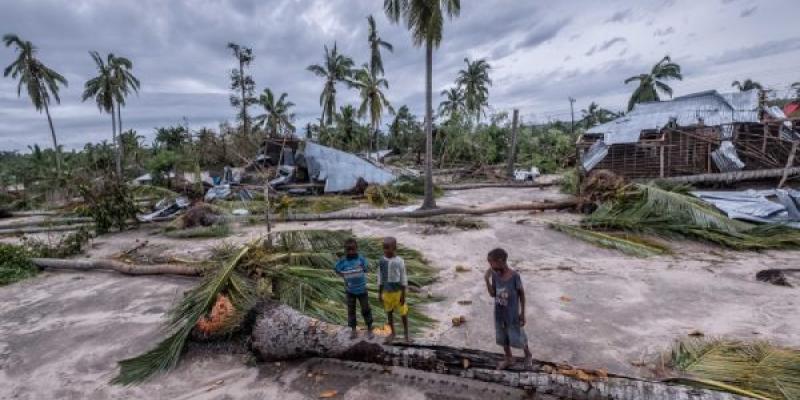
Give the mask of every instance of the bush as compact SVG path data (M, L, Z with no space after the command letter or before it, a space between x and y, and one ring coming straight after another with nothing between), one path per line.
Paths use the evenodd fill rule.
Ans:
M124 230L128 225L130 220L136 221L136 215L138 211L133 199L133 195L127 185L121 183L112 177L108 176L85 184L79 184L79 190L85 201L87 206L86 210L90 217L94 220L97 234L108 233L113 228Z
M83 247L87 244L91 237L90 231L86 227L81 227L76 231L63 236L56 242L46 241L32 237L22 237L23 247L26 249L30 256L48 258L64 258L83 253Z
M562 174L561 179L559 183L561 192L566 194L577 195L579 191L579 181L578 172L574 169L569 169Z
M30 260L31 254L24 247L10 244L0 243L0 286L7 285L34 276L38 273L38 269Z

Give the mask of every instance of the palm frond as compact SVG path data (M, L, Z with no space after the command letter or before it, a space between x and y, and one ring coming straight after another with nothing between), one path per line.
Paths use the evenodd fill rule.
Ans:
M693 338L676 342L669 355L669 367L679 372L686 374L685 379L702 385L762 399L800 399L800 350L778 347L765 342L748 342L729 340Z
M596 245L601 247L613 249L620 251L626 254L638 257L645 257L664 254L669 252L668 248L656 244L645 240L636 240L630 237L627 238L614 236L610 234L598 232L571 225L553 223L549 225L551 228L569 235L576 238Z
M243 246L237 254L214 273L205 277L200 285L189 291L179 304L169 314L169 319L165 328L169 336L156 345L153 349L139 356L121 361L119 373L110 383L128 385L142 381L155 374L169 370L177 364L189 335L200 318L210 311L218 296L224 289L235 309L243 312L248 310L253 301L253 292L247 280L234 270L239 262L250 250L250 246Z

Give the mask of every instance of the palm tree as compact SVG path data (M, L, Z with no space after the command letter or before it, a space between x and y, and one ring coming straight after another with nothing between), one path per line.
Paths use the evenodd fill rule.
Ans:
M254 97L255 83L251 75L245 75L245 68L249 67L254 58L251 48L245 47L235 43L230 42L226 45L232 52L238 63L238 69L231 70L231 90L240 91L240 97L234 95L230 97L230 102L233 107L240 108L239 117L242 121L242 128L245 135L249 134L249 117L247 111L248 107L256 103L256 99Z
M381 53L381 47L389 51L389 52L393 52L393 47L389 42L382 40L378 34L374 17L371 14L368 18L369 32L368 37L368 41L370 45L370 71L373 77L380 75L384 75L384 70Z
M635 104L644 102L655 101L660 101L659 90L671 97L673 92L671 87L662 82L671 79L682 80L681 68L678 64L671 62L670 56L665 56L662 60L655 64L649 74L642 74L628 78L623 82L627 84L634 81L639 81L639 85L632 94L628 104L628 111L632 110Z
M338 145L337 147L345 150L354 152L362 149L365 143L361 128L357 119L357 112L351 104L340 108L340 112L335 116L336 124L336 136L334 140Z
M368 114L370 121L370 125L371 137L369 146L371 151L377 150L377 140L378 128L383 115L384 107L388 110L390 114L394 114L394 110L381 89L388 89L388 81L384 78L380 78L373 74L369 67L365 64L362 68L354 73L354 78L347 81L355 88L358 89L362 101L358 110L358 116L361 118Z
M336 83L348 79L352 74L351 70L354 64L352 59L348 57L338 53L337 46L335 42L331 52L325 45L325 58L324 65L315 64L307 67L307 70L320 77L325 78L325 83L320 98L320 104L322 108L322 115L321 119L329 126L332 122L336 108Z
M268 88L263 91L259 98L259 104L264 108L265 113L256 118L256 124L266 130L270 129L272 136L287 135L295 130L293 122L295 115L289 110L296 105L287 99L288 94L284 92L276 99L271 89Z
M465 108L466 112L475 114L476 118L476 124L479 123L483 109L488 103L488 87L492 85L489 73L491 67L485 59L476 60L472 62L467 58L465 58L466 68L459 71L456 80L456 85L464 89Z
M753 90L754 89L763 90L763 86L758 82L752 80L748 78L743 83L737 80L733 81L731 86L736 88L740 91L744 92L745 91Z
M440 96L444 96L446 99L439 104L439 112L440 116L445 117L449 120L462 113L465 109L465 98L463 90L458 87L454 87L442 91Z
M586 129L588 129L596 125L608 122L620 116L619 115L611 111L601 107L596 102L591 102L587 109L581 110L582 116L582 121Z
M116 100L116 107L118 130L120 143L118 143L117 162L121 166L125 147L122 141L122 130L121 107L125 105L125 97L132 91L138 94L140 86L140 82L131 72L133 65L129 59L122 57L114 56L113 63L110 64L111 68L112 77L119 87L119 96Z
M433 192L432 164L432 76L433 50L441 44L443 33L444 17L454 18L460 14L460 0L384 0L384 10L388 17L395 23L399 23L402 18L411 32L413 43L417 46L425 45L426 53L426 93L425 126L426 141L425 194L422 209L436 208Z
M114 145L117 146L116 167L116 171L119 177L122 177L121 160L119 153L118 143L116 127L115 102L124 99L123 89L119 82L114 75L115 63L116 65L115 56L111 53L108 54L105 62L96 51L90 51L90 55L96 64L98 75L86 82L82 96L83 102L93 97L99 110L110 114L112 118L112 137Z
M15 46L19 54L16 60L4 69L4 77L11 77L19 80L17 90L20 97L23 85L26 89L29 97L36 110L40 112L44 109L49 125L54 149L56 153L56 165L58 177L62 172L62 165L61 150L58 144L57 139L49 109L51 95L57 104L60 104L59 85L68 86L67 79L42 63L36 56L36 47L29 41L25 41L13 34L7 34L2 37L6 47Z

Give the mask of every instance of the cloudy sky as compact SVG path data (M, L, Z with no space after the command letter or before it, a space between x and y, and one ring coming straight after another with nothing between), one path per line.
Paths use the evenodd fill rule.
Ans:
M130 58L143 85L139 97L132 97L123 111L123 123L150 138L154 127L188 121L192 127L212 126L234 118L234 111L229 105L228 72L236 63L225 46L231 40L253 48L256 58L251 68L259 91L266 87L287 93L296 106L298 127L318 116L322 81L304 69L310 64L322 61L323 45L337 43L342 52L353 57L358 65L368 60L366 16L375 14L381 35L396 46L393 54L385 54L386 74L390 83L389 100L396 106L406 104L420 116L424 107L424 50L413 47L408 32L384 18L381 0L0 0L0 33L15 33L37 45L41 60L67 77L70 86L62 92L62 104L51 108L59 139L68 148L110 138L110 116L100 114L92 102L80 103L82 84L96 72L87 51L111 52ZM678 95L707 89L730 90L731 80L753 78L784 95L791 82L800 81L800 32L796 20L800 7L797 0L568 0L558 2L526 0L462 0L462 15L446 25L443 44L434 55L434 93L450 86L465 57L486 58L493 67L490 103L493 110L520 109L525 122L542 122L552 119L569 120L569 96L577 98L576 114L593 100L611 109L622 109L633 87L622 84L625 78L646 71L667 53L684 68L684 81L671 84ZM25 150L30 143L50 144L46 118L34 111L25 94L18 99L15 84L10 78L0 79L0 150ZM0 48L0 66L5 67L16 56L10 48ZM356 95L341 87L339 105L356 101Z

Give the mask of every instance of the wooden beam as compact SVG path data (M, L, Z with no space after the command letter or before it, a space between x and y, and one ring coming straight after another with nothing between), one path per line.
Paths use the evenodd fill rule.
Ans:
M798 141L794 141L789 155L780 181L777 188L783 187L788 177L789 168L791 168L793 164L798 145Z

